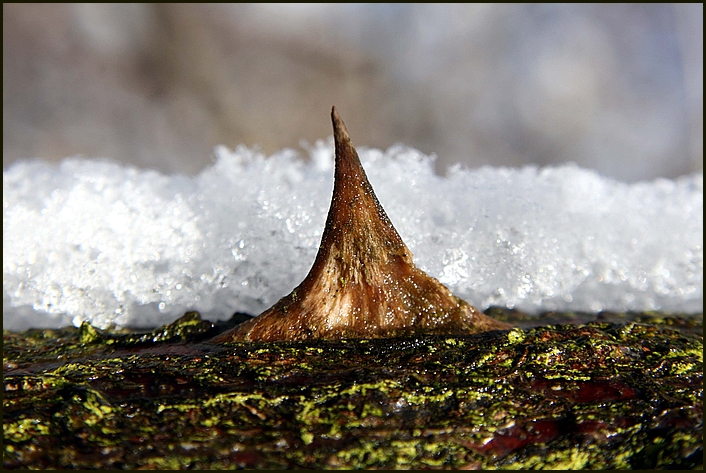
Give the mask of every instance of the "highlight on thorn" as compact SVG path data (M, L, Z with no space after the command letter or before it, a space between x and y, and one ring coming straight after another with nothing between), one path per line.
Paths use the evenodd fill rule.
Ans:
M241 341L287 341L311 339L384 338L424 333L441 334L472 334L490 330L507 329L512 326L486 316L466 302L452 294L444 285L415 266L410 252L395 229L375 195L350 139L348 131L334 106L331 113L333 125L335 149L335 167L333 195L319 250L312 267L305 279L289 294L258 316L214 338L213 342L222 343Z

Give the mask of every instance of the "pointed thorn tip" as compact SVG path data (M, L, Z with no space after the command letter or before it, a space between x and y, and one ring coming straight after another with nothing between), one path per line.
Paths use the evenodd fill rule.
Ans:
M336 143L342 144L346 142L350 142L350 137L347 129L337 110L333 105L331 115L333 124L334 134L334 139Z

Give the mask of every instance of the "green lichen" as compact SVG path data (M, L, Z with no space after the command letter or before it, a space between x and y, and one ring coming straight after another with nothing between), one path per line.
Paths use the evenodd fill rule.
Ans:
M469 336L431 336L393 339L214 345L204 342L220 329L191 313L179 321L147 333L95 329L85 325L78 329L4 333L4 467L11 468L466 468L502 469L531 468L694 468L702 464L703 344L698 321L661 316L658 324L650 324L646 315L616 316L619 324L597 319L586 323L534 326L520 318L522 328Z
M513 329L509 331L508 331L507 335L509 343L511 344L515 344L523 342L525 339L525 332L519 329Z
M8 423L3 424L4 437L5 441L9 441L14 443L25 442L36 436L45 435L49 435L50 432L48 426L43 424L43 420L29 417L27 418L23 418L16 422ZM14 451L14 446L11 450Z

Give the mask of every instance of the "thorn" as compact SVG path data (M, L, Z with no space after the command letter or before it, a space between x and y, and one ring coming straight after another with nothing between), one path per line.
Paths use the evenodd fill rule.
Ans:
M214 338L213 342L298 340L311 339L375 338L391 337L423 333L446 334L467 334L512 327L484 315L467 303L455 296L437 280L413 265L412 255L393 226L374 193L346 128L334 106L331 113L333 125L336 158L333 196L319 250L310 272L298 287L260 315Z

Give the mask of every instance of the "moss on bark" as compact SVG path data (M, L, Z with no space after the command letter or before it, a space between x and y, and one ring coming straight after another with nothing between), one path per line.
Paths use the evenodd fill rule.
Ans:
M190 313L173 324L148 333L98 330L86 324L76 329L3 332L4 390L4 468L575 468L694 468L702 464L703 372L702 316L683 317L663 314L548 314L540 320L517 312L491 309L488 315L517 324L517 329L460 336L421 336L394 339L213 344L207 340L225 329ZM534 326L542 319L555 325Z

